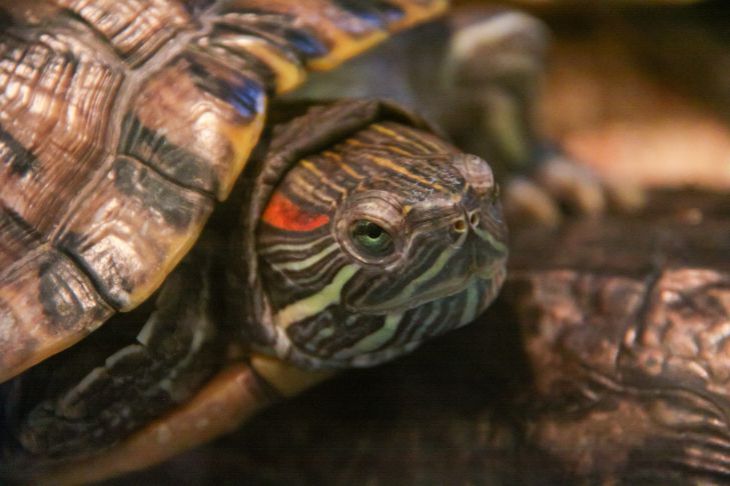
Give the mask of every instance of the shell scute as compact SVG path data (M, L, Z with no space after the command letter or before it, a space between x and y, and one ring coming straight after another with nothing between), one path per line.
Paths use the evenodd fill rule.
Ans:
M194 23L185 7L177 0L130 0L126 1L110 0L56 0L57 5L74 13L101 37L107 41L118 55L133 67L147 60L179 32L191 28Z
M11 176L22 178L38 168L39 162L31 151L27 149L20 143L8 132L0 127L0 158L7 167Z
M0 277L0 348L3 352L0 356L0 381L6 379L17 371L40 361L64 348L89 333L114 312L99 295L83 271L70 260L56 250L48 249L41 252L33 252L25 256Z
M140 125L137 132L128 132L123 135L122 147L131 154L151 152L143 146L153 142L153 149L161 146L155 145L164 138L165 149L156 152L154 157L140 159L182 185L215 195L220 199L225 199L259 137L263 126L266 94L263 87L252 80L231 71L204 57L186 53L173 60L145 83L127 115ZM181 151L191 156L186 159L196 165L193 172L198 177L191 179L180 179L177 155ZM143 131L147 137L136 138Z
M189 249L205 221L212 210L213 202L209 197L182 187L167 179L141 162L127 157L118 157L104 180L100 181L97 191L89 196L72 216L60 237L58 244L86 268L108 301L121 310L130 309L142 302L158 285Z
M78 194L98 170L103 160L104 140L115 93L122 75L114 68L85 56L75 56L70 50L62 52L52 49L43 41L24 43L6 36L0 43L0 150L4 163L0 165L0 204L18 214L32 226L45 235L51 234Z

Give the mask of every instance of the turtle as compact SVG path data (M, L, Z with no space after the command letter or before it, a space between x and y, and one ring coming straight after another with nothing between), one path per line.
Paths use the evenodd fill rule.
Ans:
M461 152L426 121L389 102L368 99L275 105L269 98L300 85L309 70L328 70L396 32L441 14L447 5L442 0L307 0L302 2L247 0L57 0L3 7L0 43L0 175L0 370L2 413L0 478L55 477L55 481L91 481L145 466L230 429L255 410L278 397L290 395L340 368L374 365L411 351L425 340L471 322L494 298L505 276L506 231L493 172L485 159Z

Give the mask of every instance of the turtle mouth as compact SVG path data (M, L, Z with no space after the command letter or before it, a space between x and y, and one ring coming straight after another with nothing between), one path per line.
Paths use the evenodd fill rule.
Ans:
M426 289L407 296L400 295L380 303L357 305L357 312L364 314L377 315L396 313L401 313L427 304L434 301L450 297L463 292L471 286L476 284L481 280L488 281L500 274L505 262L502 259L480 268L474 266L462 276L451 278L430 286Z

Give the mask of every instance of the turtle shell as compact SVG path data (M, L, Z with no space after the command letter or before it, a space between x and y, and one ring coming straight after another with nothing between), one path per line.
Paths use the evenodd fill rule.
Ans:
M225 200L259 138L264 125L268 94L290 90L304 80L306 70L327 70L399 30L441 12L446 4L440 0L392 0L375 2L316 0L298 2L249 0L231 2L196 0L56 0L6 8L1 17L7 22L0 37L0 291L0 382L78 341L118 311L129 311L146 300L193 245L217 200Z

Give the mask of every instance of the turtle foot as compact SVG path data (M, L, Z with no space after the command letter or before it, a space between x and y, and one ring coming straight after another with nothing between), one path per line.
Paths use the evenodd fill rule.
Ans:
M540 224L548 226L557 226L567 214L575 214L588 217L596 217L610 210L621 212L634 212L645 205L645 193L642 188L628 181L620 181L603 177L589 168L561 153L548 156L539 165L530 176L517 176L507 181L504 200L507 216L511 223L518 225L529 224Z

